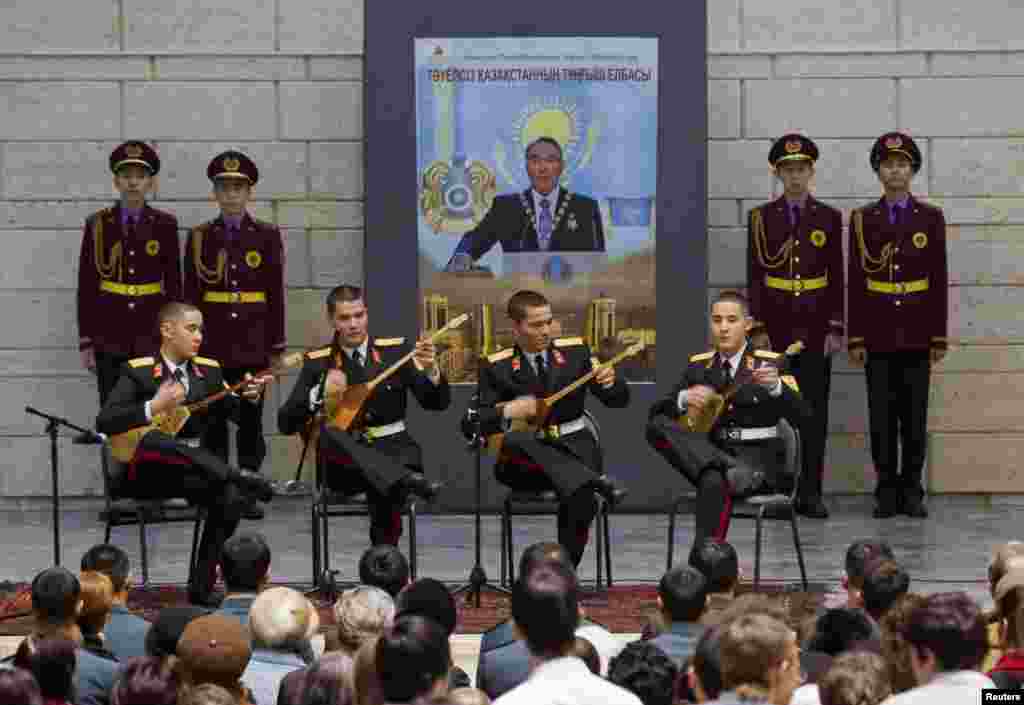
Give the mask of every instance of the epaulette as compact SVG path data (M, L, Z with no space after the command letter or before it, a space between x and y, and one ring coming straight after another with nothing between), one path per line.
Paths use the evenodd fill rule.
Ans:
M689 359L690 362L702 362L711 359L716 354L715 351L708 351L708 352L692 355Z
M379 347L386 347L400 345L405 342L405 337L395 337L397 338L375 339L373 341L374 346Z
M209 358L198 356L191 358L194 363L210 367L220 367L220 363L216 360Z
M514 348L508 348L494 353L487 357L488 363L494 363L508 358L512 356L515 352Z
M308 351L305 355L306 358L312 360L319 359L329 355L331 351L331 347L327 346L316 350Z
M129 366L133 368L143 367L148 366L155 364L155 358L151 356L145 357L135 358L128 361Z
M584 345L584 340L580 337L566 337L562 338L557 338L553 341L553 345L558 348Z
M786 348L785 354L788 356L792 356L796 355L800 353L805 349L805 343L801 340L796 341Z
M769 360L777 360L782 357L782 354L776 352L763 350L757 350L752 354L757 358Z

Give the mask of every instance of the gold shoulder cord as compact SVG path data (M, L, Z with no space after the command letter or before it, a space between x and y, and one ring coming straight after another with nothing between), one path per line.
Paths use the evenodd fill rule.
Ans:
M853 213L852 218L854 230L857 238L857 243L860 250L860 258L863 271L868 274L877 273L886 267L892 256L892 244L888 243L883 246L879 259L872 257L866 246L863 230L863 215L861 210L857 209Z
M105 261L105 253L103 243L103 221L108 211L104 210L97 213L93 227L94 249L94 263L99 277L106 280L115 279L115 271L118 275L115 280L123 281L123 274L121 264L123 247L122 242L116 242L111 249L109 259Z
M793 247L793 238L789 237L774 256L767 254L768 244L760 208L755 208L751 214L751 224L753 229L755 246L759 263L766 269L777 269L787 264Z
M212 270L205 266L202 260L202 243L205 232L204 226L196 226L192 231L193 258L197 275L205 283L211 285L215 285L219 283L223 280L226 266L226 251L222 248L217 255L217 260L216 269Z

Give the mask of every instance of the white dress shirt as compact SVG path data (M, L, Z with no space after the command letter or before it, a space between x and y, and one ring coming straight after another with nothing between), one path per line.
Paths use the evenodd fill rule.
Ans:
M341 347L345 355L351 360L354 352L358 350L360 355L360 364L365 367L367 363L368 345L369 337L367 337L360 346L355 348ZM311 389L309 395L309 407L311 411L316 409L321 403L320 395L321 389L321 385L317 384Z
M730 366L730 381L735 378L745 352L749 343L744 343L743 347L734 355L728 359ZM677 405L681 413L686 412L688 389L682 389L677 396ZM777 397L782 393L781 380L769 391L769 395L773 397Z
M642 705L640 699L634 694L590 672L582 660L574 657L563 657L544 662L536 667L525 682L509 691L494 701L495 705Z

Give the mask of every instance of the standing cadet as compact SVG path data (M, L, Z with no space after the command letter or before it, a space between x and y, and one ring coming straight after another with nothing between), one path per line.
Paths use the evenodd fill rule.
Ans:
M765 324L769 336L779 351L796 344L799 351L788 356L788 364L812 413L801 428L803 472L796 510L807 517L828 518L828 512L822 500L832 354L841 349L844 330L844 279L841 212L813 198L807 190L820 152L813 141L799 134L788 134L775 141L768 158L785 190L781 197L751 210L748 222L747 286L752 316Z
M253 219L245 209L260 175L256 166L246 155L236 151L227 151L215 156L206 170L222 213L218 218L192 229L186 244L184 274L184 298L199 308L206 323L205 353L221 361L225 380L234 385L247 374L272 366L285 350L284 249L280 231L275 225ZM236 436L239 467L258 473L267 453L262 426L263 397L257 404L244 406ZM228 428L224 418L211 430L210 448L226 459L228 454ZM262 519L262 509L253 503L245 512L246 518Z
M921 168L922 156L915 142L907 135L895 132L880 136L870 152L870 163L883 185L884 197L852 211L850 230L849 265L849 351L852 362L866 367L872 457L878 474L874 517L885 518L901 513L918 518L927 517L921 478L926 452L930 367L944 358L947 350L948 278L944 215L940 208L917 200L910 193L911 179Z
M86 220L80 253L77 309L82 365L97 376L101 407L105 404L123 364L132 357L149 354L159 346L160 340L153 324L159 310L167 302L179 299L181 294L181 268L176 217L147 205L146 194L154 188L155 178L160 169L160 160L154 149L144 142L130 141L117 147L108 158L114 187L120 195L119 203L90 215Z

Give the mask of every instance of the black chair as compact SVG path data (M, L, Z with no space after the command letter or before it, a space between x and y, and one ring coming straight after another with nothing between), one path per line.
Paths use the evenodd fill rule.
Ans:
M191 506L182 498L143 500L119 496L113 478L126 472L127 467L112 456L109 442L104 442L101 447L101 464L104 487L105 503L99 519L105 523L104 542L109 544L113 527L138 526L140 547L142 580L140 587L147 587L149 580L149 571L146 526L160 524L193 522L193 535L189 562L188 583L190 585L196 565L199 539L205 515L205 508Z
M511 517L515 515L520 516L548 516L557 514L559 499L555 490L535 491L510 490L504 499L501 523L501 542L502 546L500 584L505 587L515 582L515 553ZM610 549L610 526L609 522L610 506L603 496L595 492L595 496L598 502L597 529L595 540L596 576L594 585L598 588L604 586L611 587L613 582ZM589 411L584 411L583 417L587 427L596 439L599 447L601 443L600 428L597 421ZM605 582L604 572L608 576Z
M809 588L800 540L795 505L802 474L800 433L783 418L777 426L785 447L785 472L793 477L793 487L789 494L776 494L756 495L732 501L731 517L735 519L752 519L756 522L755 543L754 589L759 588L762 545L762 525L764 520L788 521L790 523L804 591ZM685 506L691 514L695 512L696 492L689 492L676 499L669 508L666 571L670 570L673 562L676 516Z

